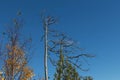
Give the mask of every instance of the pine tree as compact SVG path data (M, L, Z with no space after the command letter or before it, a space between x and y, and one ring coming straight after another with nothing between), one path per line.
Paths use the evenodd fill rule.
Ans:
M61 80L63 76L63 71L65 66L64 65L64 58L62 54L60 54L60 60L58 61L56 71L54 80Z
M60 53L60 58L57 65L55 76L54 80L81 80L79 75L75 68L75 67L72 66L69 62L64 60L64 56L61 54Z
M80 80L80 77L77 71L76 71L75 67L73 67L70 63L66 61L65 63L66 65L64 72L64 76L63 80Z
M75 68L76 67L71 66L73 65L71 64L66 60L64 59L64 55L61 53L63 53L62 50L62 46L60 46L60 52L59 59L57 64L55 76L54 80L80 80L79 74L78 73Z

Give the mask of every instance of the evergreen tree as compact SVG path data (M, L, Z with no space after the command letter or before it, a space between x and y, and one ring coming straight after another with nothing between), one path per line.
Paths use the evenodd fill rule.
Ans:
M69 62L65 61L65 65L66 65L64 72L64 73L63 77L64 75L63 80L80 80L80 77L78 73L75 68L75 67L72 66Z
M80 80L79 74L77 72L75 68L76 67L71 66L73 65L71 64L66 60L64 59L64 55L62 53L62 48L60 48L60 54L59 59L57 64L55 76L54 80Z

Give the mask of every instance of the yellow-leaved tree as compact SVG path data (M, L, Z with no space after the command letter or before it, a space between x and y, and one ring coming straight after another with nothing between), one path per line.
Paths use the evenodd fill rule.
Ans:
M11 26L10 27L8 26L6 31L5 34L6 38L5 36L6 45L5 43L6 46L4 50L5 54L4 52L4 64L3 68L4 76L5 80L29 80L33 77L34 73L33 75L33 70L28 66L29 56L30 45L29 44L31 43L31 39L26 39L26 40L22 37L21 36L21 32L22 32L21 30L23 26L21 18L20 20L19 17L20 16L19 14L18 18L14 19L14 24Z

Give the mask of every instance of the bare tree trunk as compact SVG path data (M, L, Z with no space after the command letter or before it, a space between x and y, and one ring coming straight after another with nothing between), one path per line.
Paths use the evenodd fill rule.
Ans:
M45 76L45 80L48 80L48 30L49 32L48 27L56 22L56 19L55 18L50 16L45 16L47 17L42 16L43 23L44 33L44 68Z
M48 28L47 21L44 26L45 27L44 30L45 30L44 33L44 68L45 76L45 80L48 80L48 68L47 63L48 51L48 47L47 49L48 45L48 38L47 40L48 36Z

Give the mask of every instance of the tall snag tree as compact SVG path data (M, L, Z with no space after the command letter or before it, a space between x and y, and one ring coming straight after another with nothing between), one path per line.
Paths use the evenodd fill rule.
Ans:
M48 39L49 29L50 25L54 24L56 21L57 20L53 17L49 16L43 16L42 14L42 18L41 16L43 25L44 35L44 68L45 76L45 80L48 80L48 63L47 65L48 61Z
M5 80L27 80L31 79L31 78L33 75L33 70L28 66L28 62L29 58L28 60L29 56L28 58L29 53L28 52L30 51L28 51L30 47L30 45L29 45L31 41L31 39L23 40L25 39L21 37L21 30L23 25L20 19L21 18L16 18L15 17L13 26L8 26L8 27L5 33L6 37L6 39L5 39L7 43L5 44L6 46L4 50L7 52L3 53L5 56L3 69Z

